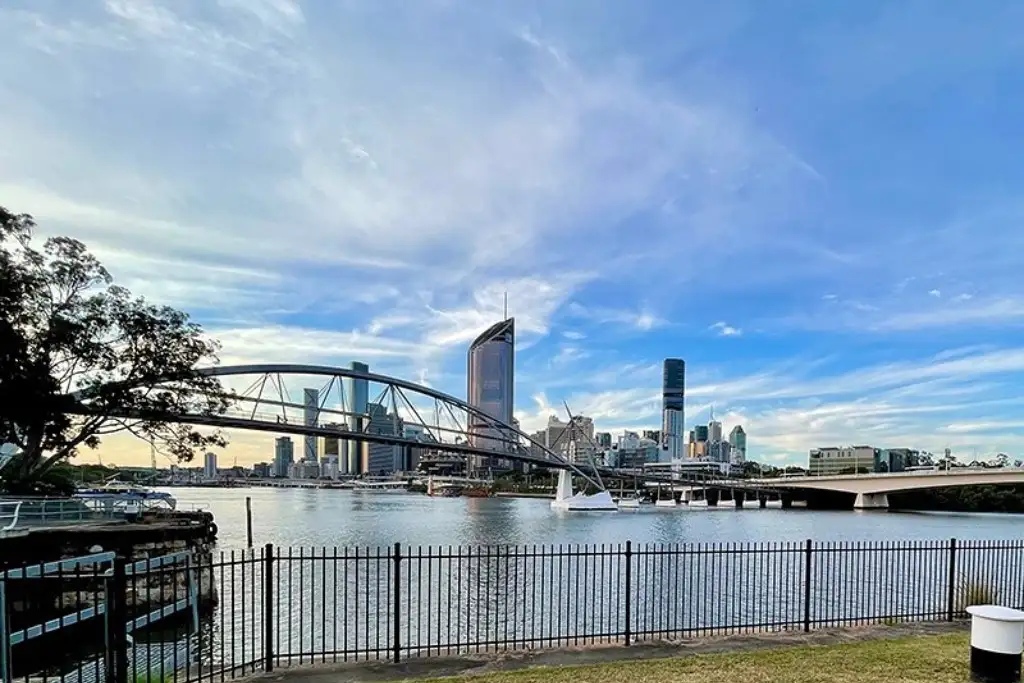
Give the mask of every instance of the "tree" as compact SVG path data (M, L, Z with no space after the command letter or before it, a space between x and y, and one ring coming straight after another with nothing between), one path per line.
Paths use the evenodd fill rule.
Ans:
M32 247L32 232L36 224L30 215L14 214L0 206L0 443L12 443L21 454L4 468L1 486L13 491L27 491L50 470L75 455L80 447L96 448L104 435L125 431L151 443L178 461L189 461L199 449L224 446L227 442L220 432L203 432L167 420L175 414L215 415L224 412L230 400L217 379L197 373L197 366L216 364L218 348L186 314L168 307L152 305L114 284L110 275L81 242L67 237L48 238L40 251Z

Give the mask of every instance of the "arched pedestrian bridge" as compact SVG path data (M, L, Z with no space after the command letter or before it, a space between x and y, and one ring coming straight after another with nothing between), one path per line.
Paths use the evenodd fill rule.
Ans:
M888 494L913 490L995 484L1024 484L1024 468L953 468L948 470L838 475L811 475L795 477L770 478L750 480L754 483L785 491L825 491L855 494L854 509L888 509Z

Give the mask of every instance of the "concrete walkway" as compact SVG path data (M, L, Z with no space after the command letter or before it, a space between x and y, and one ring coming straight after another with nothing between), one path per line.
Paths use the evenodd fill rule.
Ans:
M969 629L969 621L956 621L864 626L845 629L764 633L696 638L677 641L642 642L631 646L611 645L556 649L544 649L472 655L412 658L397 664L388 662L353 662L342 664L319 664L280 668L271 673L263 673L248 677L248 681L286 681L290 683L357 683L480 674L523 669L533 667L573 666L624 661L659 659L709 653L740 652L762 649L808 645L823 646L862 641L964 632Z

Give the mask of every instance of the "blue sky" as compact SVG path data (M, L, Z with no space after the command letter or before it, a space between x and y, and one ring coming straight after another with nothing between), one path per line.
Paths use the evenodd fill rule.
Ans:
M465 395L465 345L500 314L505 290L519 330L517 412L525 427L537 426L563 399L607 429L658 427L660 360L673 355L688 360L688 422L706 421L711 404L727 426L745 424L751 456L773 462L803 462L810 447L851 442L952 450L966 460L1002 451L1024 456L1024 306L1023 257L1024 85L1023 5L1013 2L586 2L192 0L6 1L1 9L0 203L36 215L45 231L79 236L135 292L191 311L224 345L223 360L343 363L359 358L378 370ZM266 458L268 437L237 435L240 461Z

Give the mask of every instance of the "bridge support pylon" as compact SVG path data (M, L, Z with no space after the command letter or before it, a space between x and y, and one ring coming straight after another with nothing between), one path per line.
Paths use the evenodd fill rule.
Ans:
M857 495L853 506L855 510L878 509L888 509L889 505L887 494L883 493L861 493Z

